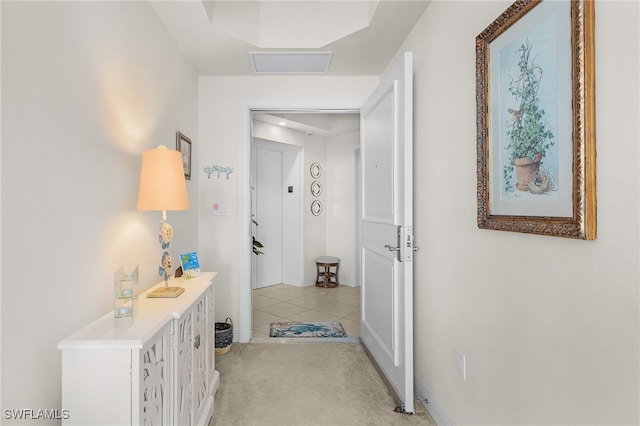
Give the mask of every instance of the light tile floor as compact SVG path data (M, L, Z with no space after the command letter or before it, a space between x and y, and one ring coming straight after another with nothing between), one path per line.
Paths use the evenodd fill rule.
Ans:
M314 285L303 287L299 287L283 284L279 284L253 290L253 338L268 339L271 322L280 322L295 321L299 322L312 321L336 321L341 322L349 338L357 338L360 334L360 288L340 285L334 288L321 288Z

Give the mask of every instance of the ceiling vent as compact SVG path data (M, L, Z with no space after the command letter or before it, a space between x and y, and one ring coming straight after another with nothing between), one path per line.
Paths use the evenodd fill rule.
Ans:
M257 74L323 74L327 73L332 57L332 52L249 52L249 57L253 72Z

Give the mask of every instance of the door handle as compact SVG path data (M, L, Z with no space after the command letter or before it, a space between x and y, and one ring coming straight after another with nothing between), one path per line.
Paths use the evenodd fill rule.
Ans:
M383 246L386 248L390 251L392 252L395 251L400 251L400 247L393 247L387 244L387 245Z

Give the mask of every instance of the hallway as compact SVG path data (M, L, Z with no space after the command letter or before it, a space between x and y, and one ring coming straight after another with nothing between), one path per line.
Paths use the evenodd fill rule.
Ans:
M336 321L341 322L349 338L358 338L360 334L360 288L341 285L335 288L322 288L314 286L298 287L284 284L279 284L253 290L253 339L268 339L271 322L304 321Z
M432 426L436 425L421 402L415 401L416 414L408 415L394 412L396 403L377 371L360 345L351 343L306 343L299 344L233 343L229 352L216 358L216 367L220 372L222 379L215 398L215 411L209 426L306 426L413 425Z

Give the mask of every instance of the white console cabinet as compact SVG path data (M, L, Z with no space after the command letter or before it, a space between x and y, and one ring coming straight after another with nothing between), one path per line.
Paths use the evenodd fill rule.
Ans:
M67 425L207 425L213 413L215 393L219 385L220 375L215 369L215 326L213 288L212 283L216 273L206 272L199 277L188 279L171 279L169 285L185 287L185 292L176 298L146 298L146 292L139 296L132 321L127 318L115 318L112 311L61 341L58 347L62 352L62 408L68 411L69 417L62 422Z

